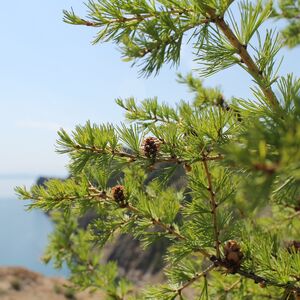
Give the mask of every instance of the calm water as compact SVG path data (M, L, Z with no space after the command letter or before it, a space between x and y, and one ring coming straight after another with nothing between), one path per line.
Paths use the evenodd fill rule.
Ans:
M14 186L19 185L23 185L30 186L35 182L35 178L23 177L15 178L2 176L0 179L0 266L22 266L49 276L59 275L62 276L67 276L67 270L65 269L58 271L54 269L51 265L44 265L39 261L47 244L47 237L51 232L53 227L51 222L47 216L40 211L36 210L30 212L26 211L26 202L18 200L13 191Z

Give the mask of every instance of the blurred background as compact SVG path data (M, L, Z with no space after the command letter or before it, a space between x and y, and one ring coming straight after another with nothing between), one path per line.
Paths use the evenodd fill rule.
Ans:
M48 217L39 211L26 212L26 203L16 199L14 187L18 185L31 186L41 176L62 178L67 176L66 165L69 159L54 152L58 128L70 130L77 124L83 124L88 120L98 123L107 122L118 123L125 119L122 110L115 104L114 98L134 96L138 99L156 96L162 101L174 104L182 99L191 100L193 95L189 94L186 86L180 85L176 82L176 72L185 74L197 68L189 46L184 46L180 67L176 69L165 66L158 77L139 78L137 68L121 61L120 53L115 45L107 44L92 46L91 43L96 31L87 27L73 27L62 22L62 10L73 7L76 12L85 16L85 6L79 0L54 0L50 1L30 0L2 1L0 13L0 33L1 37L0 60L0 235L0 266L22 266L46 275L67 275L67 270L54 270L52 266L41 265L40 258L47 242L47 235L52 231L52 224ZM221 87L227 99L233 96L244 97L251 97L251 79L240 69L230 69L205 80L206 85ZM292 72L299 74L299 49L290 50L282 50L279 55L284 57L280 75ZM271 25L279 27L283 24L270 21Z

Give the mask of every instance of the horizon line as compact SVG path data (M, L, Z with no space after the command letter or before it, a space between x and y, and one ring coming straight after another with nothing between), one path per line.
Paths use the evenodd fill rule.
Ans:
M49 173L50 174L46 174L38 173L40 174L24 173L0 173L0 180L11 179L37 179L41 177L52 177L59 178L66 177L66 174L65 176L62 174L58 174L54 175Z

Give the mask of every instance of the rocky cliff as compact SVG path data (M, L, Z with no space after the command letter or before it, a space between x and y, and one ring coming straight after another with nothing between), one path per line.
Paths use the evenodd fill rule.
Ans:
M99 300L104 299L102 293L98 292L96 293L92 293L88 291L80 292L76 292L70 288L70 284L67 280L60 278L52 278L46 277L38 273L30 271L26 269L17 267L0 267L0 299L3 300L66 300Z

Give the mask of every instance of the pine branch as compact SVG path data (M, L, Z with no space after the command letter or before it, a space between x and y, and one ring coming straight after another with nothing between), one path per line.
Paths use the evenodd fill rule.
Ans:
M278 108L279 102L271 87L264 84L265 80L266 81L261 71L253 60L251 56L247 50L247 45L242 44L229 26L224 20L223 16L217 16L215 10L208 8L208 12L215 23L227 38L230 43L236 50L241 59L241 63L246 65L249 72L259 85L263 93L268 100L270 104L273 108Z
M148 160L149 160L149 158L143 155L137 155L131 154L127 152L118 150L102 149L92 146L93 147L80 145L76 144L78 145L74 145L73 150L70 149L69 152L74 152L82 150L87 151L91 153L98 154L107 154L108 152L113 156L123 158L129 158L128 163L130 163L134 162L139 159ZM176 157L158 156L157 158L156 156L154 163L158 163L167 162L171 163L182 164L189 163L190 161L182 158ZM199 159L195 159L194 161L212 161L221 160L225 157L219 153L218 155L212 156L199 157Z
M253 272L245 270L241 268L235 271L235 274L238 274L243 277L248 279L252 279L256 284L261 284L265 286L272 286L287 289L292 292L295 292L300 293L300 287L298 287L294 286L294 284L300 281L300 278L295 278L297 279L293 282L282 283L271 280L262 276L258 275ZM227 269L228 267L226 263L221 259L216 259L218 258L212 256L211 259L216 267L223 267Z
M294 219L296 217L300 215L300 211L298 211L293 214L283 219L283 221L290 221Z
M122 17L113 19L114 18L106 19L101 17L101 22L91 22L91 21L76 17L73 11L69 12L64 9L64 16L65 14L64 21L67 23L75 25L82 25L96 27L101 27L105 24L109 24L108 25L116 23L126 23L135 21L139 22L148 21L152 19L161 18L165 15L167 15L175 17L179 17L183 15L183 14L187 14L194 13L194 11L190 9L182 8L184 9L178 9L172 8L172 9L161 11L153 11L150 13L133 14L131 15L125 16L125 13ZM211 20L207 18L203 18L199 24L206 24Z
M187 238L179 233L173 226L165 224L159 219L156 219L151 217L150 219L153 224L157 225L170 234L173 235L180 240L187 240ZM105 192L102 192L95 187L90 183L90 190L94 192L94 195L96 195L101 198L101 199L110 201L115 202L115 200ZM129 203L127 203L124 207L138 216L149 218L149 217L144 215L140 210ZM197 249L196 251L200 253L205 257L210 258L211 256L206 250L202 249Z
M157 225L161 227L162 229L170 234L174 235L177 238L181 240L186 240L186 238L177 231L170 225L165 224L159 219L151 218L151 222L155 225ZM143 215L140 210L128 203L125 207L126 208L136 214L144 217L144 213Z
M221 256L220 249L219 231L217 217L217 212L216 210L218 205L217 204L215 197L216 196L214 191L212 181L211 174L208 168L208 165L206 160L203 160L203 163L207 179L208 183L208 190L210 194L211 211L212 215L214 231L215 241L216 255L219 260Z
M157 225L170 234L173 235L180 240L187 240L187 238L179 233L173 226L165 224L159 219L156 219L151 217L150 219L153 224ZM100 191L96 188L91 185L91 190L99 197L104 200L108 200L114 202L115 202L113 198L105 193L104 193ZM144 217L149 218L143 214L140 210L129 203L127 203L124 207L138 216ZM212 256L208 254L208 252L203 249L197 249L197 253L198 252L204 255L205 257L209 258Z
M212 264L208 266L203 272L195 274L195 276L189 280L176 290L176 293L177 291L178 295L181 295L183 290L190 286L192 284L199 279L208 275L210 271L211 271L217 267L213 264Z
M232 290L241 282L241 278L240 278L228 287L223 290L227 293L228 293Z
M271 286L288 289L290 291L300 293L300 287L295 287L291 282L283 283L279 283L268 279L251 272L248 272L244 270L241 269L237 271L237 275L238 274L246 278L251 279L256 283L259 283ZM297 283L300 280L296 280Z
M92 153L101 154L107 154L107 151L109 151L111 155L114 155L123 158L128 158L132 160L136 160L136 156L127 152L123 151L114 150L106 149L101 149L94 146L90 147L91 146L86 146L80 145L76 144L78 145L74 145L74 147L73 151L78 151L82 150L87 151Z
M176 231L174 227L170 225L165 224L158 219L152 218L151 219L152 223L159 226L165 231L172 235L173 235L180 240L187 240L187 238L179 233L180 232ZM142 214L140 210L128 203L127 204L125 207L127 209L140 216L145 217L144 214ZM197 249L196 251L200 253L205 257L210 258L211 256L206 250L202 249Z

